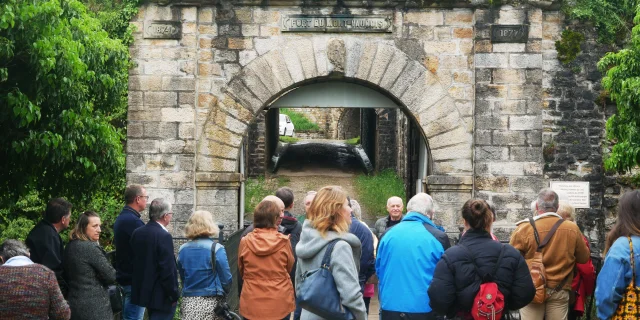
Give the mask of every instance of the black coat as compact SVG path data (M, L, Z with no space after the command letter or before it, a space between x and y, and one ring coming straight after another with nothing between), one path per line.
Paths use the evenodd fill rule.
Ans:
M172 236L155 221L151 221L147 224L135 230L131 238L131 245L133 249L133 267L131 300L133 304L162 312L170 312L173 304L178 301L179 296L177 275L178 276L173 244Z
M30 259L34 262L45 266L52 270L55 274L62 293L66 295L67 287L64 277L63 270L63 261L64 245L59 234L53 225L45 220L41 220L30 232L27 237L25 242L30 252Z
M481 277L486 274L492 272L497 262L502 246L506 247L494 280L505 299L505 307L509 310L514 310L522 308L531 302L535 294L535 289L525 260L517 250L509 245L498 242L492 239L489 233L483 230L469 230L461 239L459 244L446 250L436 267L433 280L428 290L431 308L439 314L452 316L459 311L470 311L474 300L482 282ZM472 259L478 267L478 272L473 264ZM470 250L465 249L462 245L466 246Z

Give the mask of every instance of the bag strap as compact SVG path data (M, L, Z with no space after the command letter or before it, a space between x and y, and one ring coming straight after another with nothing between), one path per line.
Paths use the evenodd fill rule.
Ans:
M630 236L627 236L629 242L630 252L630 258L632 270L632 275L631 284L634 288L635 286L635 260L633 248L632 240Z
M505 249L505 245L501 243L501 248L500 252L499 257L495 266L494 267L492 272L491 275L495 278L497 272L504 254Z
M330 267L331 258L331 254L335 245L338 241L345 241L342 239L336 239L329 241L329 242L326 246L325 255L324 253L323 259L321 264L321 268L329 269Z
M213 241L213 243L211 247L211 259L212 269L215 274L216 266L216 255L217 251L222 247L217 242Z
M484 275L481 275L478 268L476 263L475 262L475 257L472 252L465 244L461 243L460 242L460 246L464 247L467 251L471 257L471 261L477 273L480 277L483 283L495 281L495 276L497 271L499 267L504 254L505 248L505 247L502 243L501 245L501 249L496 264L493 269L491 273L488 273ZM491 281L487 280L486 277L487 275L491 275Z
M550 231L548 232L543 241L538 247L539 251L540 250L546 246L556 231L559 227L564 221L564 219L560 218L552 227Z
M539 234L536 227L534 219L531 216L529 219L530 224L532 225L537 246L539 246L540 245Z

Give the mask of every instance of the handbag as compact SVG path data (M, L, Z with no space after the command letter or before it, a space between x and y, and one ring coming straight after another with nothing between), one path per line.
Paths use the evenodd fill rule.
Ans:
M123 310L124 292L121 286L116 284L113 285L109 285L107 289L108 289L109 296L111 307L112 310L115 315Z
M340 295L337 289L335 281L330 269L331 265L331 254L336 243L343 239L335 239L328 243L326 249L320 268L308 271L302 274L300 283L299 283L297 292L297 300L299 305L306 310L326 319L339 320L349 320L354 319L353 315L347 308L342 305Z
M624 293L615 313L611 319L614 320L637 319L640 315L640 301L638 300L640 297L640 287L636 286L635 279L635 261L633 247L631 237L627 236L629 242L630 252L630 262L632 269L632 275L630 284L626 288Z

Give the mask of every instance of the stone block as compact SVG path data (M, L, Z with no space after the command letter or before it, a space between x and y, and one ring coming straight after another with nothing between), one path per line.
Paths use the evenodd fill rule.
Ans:
M501 7L498 15L498 19L497 24L524 24L527 14L525 10L520 9L516 9L513 7L506 5Z
M444 25L457 25L472 26L473 24L474 13L470 10L457 10L448 10L444 12Z
M329 63L327 54L328 50L328 45L329 39L322 37L315 37L311 39L313 47L313 52L315 60L317 71L317 76L324 76L328 75L329 71Z
M220 127L227 128L230 132L241 135L244 135L247 127L247 124L236 119L230 116L223 112L218 112L215 116L214 123Z
M526 140L527 144L534 146L538 146L542 145L542 135L541 131L532 131L526 133Z
M128 94L128 103L129 107L134 106L140 106L140 108L143 104L143 92L141 91L129 91Z
M424 41L424 52L428 54L436 54L449 53L456 52L457 47L457 43L453 41Z
M127 155L126 158L126 171L129 172L146 172L144 156L139 154L140 155Z
M428 139L430 148L434 148L434 149L457 144L460 143L467 143L470 145L472 142L472 136L467 131L465 127L459 126L451 131L438 135L429 137Z
M496 192L500 193L500 192L504 193L509 192L509 179L506 177L501 177L479 176L475 176L475 186L476 190L482 190Z
M476 85L476 97L481 98L491 98L493 99L506 98L508 94L508 87L504 85L498 85L491 84L487 85Z
M252 50L246 50L244 51L240 51L239 53L239 57L238 61L241 66L245 66L257 58L258 55L256 51Z
M160 6L153 4L155 5L150 5L146 6L144 13L144 20L172 20L173 18L172 11L170 6Z
M196 22L197 20L198 13L198 8L194 6L192 7L182 7L182 21L185 22Z
M183 171L194 171L195 169L195 157L191 155L179 155L178 158L178 170Z
M409 26L408 27L408 37L411 38L425 40L434 40L435 38L434 31L434 27L432 26L425 26L411 25Z
M294 82L299 82L304 80L305 78L302 66L296 50L294 47L289 47L281 51L284 63L289 71L290 76Z
M195 191L192 189L189 189L185 190L179 190L175 191L175 204L194 204L194 199Z
M139 184L145 187L157 187L159 179L158 177L158 173L127 173L126 178L127 184Z
M241 9L237 7L234 11L236 20L241 23L244 24L251 23L252 21L252 11L254 11L250 8L245 8Z
M510 67L515 68L542 68L542 54L515 54L511 53L509 59L510 63Z
M542 130L542 120L540 116L521 116L513 115L509 117L509 129L514 131L529 130Z
M493 52L525 52L526 48L526 44L524 43L494 43L493 46Z
M159 149L159 141L155 140L137 139L128 139L127 144L127 154L144 153L157 153Z
M420 77L424 71L424 69L419 63L415 61L411 61L399 76L393 85L390 91L397 97L400 97L410 85L414 83L414 81Z
M492 138L491 136L492 130L476 130L475 133L475 144L478 145L491 145L492 143Z
M379 45L374 59L375 63L372 64L368 79L371 83L378 84L382 78L386 70L387 66L391 60L394 54L392 46Z
M272 37L280 35L280 29L279 27L271 26L265 26L261 25L260 28L260 36L263 37Z
M200 154L230 159L234 159L238 157L239 153L239 149L234 147L229 146L218 141L211 140L207 140L201 142L199 150Z
M166 77L166 76L162 78L162 89L169 91L195 91L195 78L191 77Z
M136 122L138 121L134 122L130 122L127 127L127 137L130 138L138 138L143 137L144 133L143 124L142 122Z
M471 142L468 143L463 143L458 145L450 146L438 149L432 149L431 154L435 162L436 161L448 160L459 159L472 159L471 150L472 150L471 146Z
M187 108L161 108L161 115L160 120L166 122L194 122L194 110Z
M295 42L292 47L297 51L297 55L299 59L305 79L309 79L313 78L317 76L317 70L315 61L314 56L314 52L313 43L309 40L306 39ZM375 51L375 45L374 48Z
M145 155L144 158L145 165L147 170L151 171L173 170L175 166L176 162L176 157L173 155L158 155L155 154L151 155Z
M510 159L516 161L525 161L532 162L537 161L542 162L542 148L538 146L534 147L535 146L528 146L524 147L510 147Z
M375 57L378 47L376 43L372 42L367 42L362 49L362 53L359 59L358 68L356 73L356 77L360 79L367 79L369 75L373 61Z
M405 23L413 23L421 25L444 25L444 17L443 12L434 10L432 11L425 11L407 12L404 17Z
M241 38L232 37L228 38L228 45L227 45L229 49L243 50L246 49L252 49L253 47L252 39L250 38Z
M241 30L242 36L247 37L256 37L260 35L260 27L259 25L249 24L244 24L241 26Z
M281 16L279 11L275 10L254 9L253 14L253 22L255 23L266 24L275 24L279 22Z
M158 90L162 90L162 76L157 75L151 76L147 76L140 75L136 76L129 76L129 90L140 91L145 91L145 92Z
M441 55L439 59L439 65L440 69L468 69L474 58L465 56Z
M155 138L168 139L177 137L177 132L178 124L170 122L144 122L144 136L147 138Z
M453 30L454 29L448 26L443 26L445 27L434 27L435 40L436 39L442 41L448 41L453 39L452 32Z
M218 64L214 63L201 63L199 64L198 65L198 75L201 76L207 77L208 76L221 76L223 73L222 67Z
M128 120L131 121L158 121L161 115L161 113L160 109L150 109L152 110L147 110L139 111L129 110L128 115Z
M186 142L183 140L163 140L160 144L160 152L165 153L163 154L179 153L183 153L186 145Z
M237 51L227 50L215 50L214 53L214 61L217 62L237 62L238 60L238 53Z
M391 89L399 75L402 73L407 63L408 59L406 55L399 54L395 54L388 66L382 78L379 83L381 87L388 91Z
M517 84L525 82L525 70L509 69L494 69L493 72L493 83L498 84Z
M529 53L541 53L542 51L542 41L540 40L529 40L526 44L525 51Z
M230 24L218 24L218 35L221 36L227 36L232 37L237 36L241 36L241 30L240 25Z
M202 24L203 23L213 23L214 21L214 9L211 7L202 7L199 9L198 16L198 22Z
M475 56L475 68L507 68L509 65L508 58L507 54L501 53L477 53Z
M540 163L532 162L528 162L530 163L525 163L523 164L524 172L525 175L542 175L543 173L543 165Z
M193 172L172 172L170 173L160 173L159 178L158 187L163 188L194 188Z
M183 139L194 139L195 137L195 125L191 123L179 123L178 130L178 138Z
M471 159L452 159L454 160L435 161L433 170L434 174L468 174L472 172L473 168Z
M458 39L460 38L469 39L473 38L473 29L471 28L454 28L453 31L453 37Z
M196 170L199 172L235 172L237 167L235 160L232 160L210 157L202 155L197 157Z
M516 131L493 131L493 145L498 146L526 145L526 133L521 131L520 132Z
M490 162L489 167L490 173L494 175L515 175L520 176L524 175L524 170L522 162Z
M177 92L145 92L144 103L146 107L173 107L177 106Z
M493 45L491 41L489 40L476 40L475 43L475 52L478 53L489 53L493 52Z
M198 40L198 47L201 49L210 49L214 47L214 42L215 38L207 36L201 36Z
M511 187L511 191L519 193L529 193L534 194L538 193L541 189L545 188L547 185L542 177L532 176L525 177L510 177Z
M497 160L509 160L509 148L505 147L489 146L479 146L475 148L475 159L480 161Z
M561 24L557 24L545 23L542 26L542 39L544 40L548 40L555 41L560 40L562 31L563 28Z
M483 130L508 130L508 116L476 116L476 129Z

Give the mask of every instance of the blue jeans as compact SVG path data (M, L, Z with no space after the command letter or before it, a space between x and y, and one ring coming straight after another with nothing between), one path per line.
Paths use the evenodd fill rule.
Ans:
M138 306L132 303L131 302L131 286L129 285L127 286L122 286L124 293L124 304L122 314L122 320L142 320L144 316L144 307Z
M172 308L170 312L165 312L149 309L148 310L149 320L172 320L174 316L177 307L177 303L172 306Z

